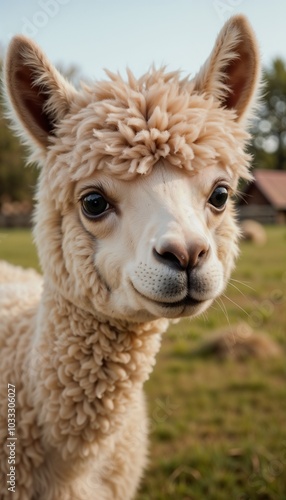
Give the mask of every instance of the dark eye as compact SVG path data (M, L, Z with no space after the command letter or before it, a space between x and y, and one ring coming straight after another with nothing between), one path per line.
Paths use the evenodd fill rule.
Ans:
M208 201L212 206L219 210L223 209L227 201L228 197L228 191L226 187L224 186L219 186L215 188Z
M83 213L89 218L96 218L102 214L110 208L110 204L107 201L101 194L97 193L93 192L95 193L90 193L84 196L81 200Z

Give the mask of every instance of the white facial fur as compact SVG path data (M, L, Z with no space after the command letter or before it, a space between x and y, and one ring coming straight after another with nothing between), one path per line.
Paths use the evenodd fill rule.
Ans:
M229 206L221 212L216 212L207 201L217 185L229 186L231 191L236 181L225 170L216 166L210 166L195 174L189 174L162 162L147 176L140 176L131 182L114 179L110 176L99 173L77 184L75 192L76 204L81 223L89 238L94 241L94 265L103 282L109 290L108 299L103 307L113 317L139 321L163 317L173 318L198 314L205 310L210 304L223 290L232 264L235 245L228 239L229 257L227 262L219 257L220 227L230 219ZM111 205L104 215L92 221L84 215L79 199L92 192L103 193ZM184 261L189 255L190 259L189 265ZM191 262L192 258L196 260L195 264ZM173 251L173 256L168 255Z

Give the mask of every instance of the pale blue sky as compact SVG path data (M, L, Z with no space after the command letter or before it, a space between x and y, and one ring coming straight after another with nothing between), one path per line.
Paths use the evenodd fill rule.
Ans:
M216 36L224 22L231 14L246 13L258 37L264 64L268 64L274 56L282 56L286 61L286 0L116 0L0 0L0 43L5 46L13 34L20 33L29 35L39 43L52 61L67 66L73 62L80 67L82 73L89 78L101 78L103 74L102 68L124 72L127 64L137 76L145 72L154 61L156 65L167 64L169 69L181 69L187 73L195 73L211 51Z

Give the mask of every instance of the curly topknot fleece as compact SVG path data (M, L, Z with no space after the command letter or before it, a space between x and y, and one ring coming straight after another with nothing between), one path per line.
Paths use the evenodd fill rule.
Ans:
M165 73L164 68L160 70L153 69L137 80L128 70L128 82L124 81L121 76L107 72L111 80L97 83L92 89L84 87L85 99L89 104L62 124L58 134L64 136L64 145L69 141L74 145L71 158L65 158L69 163L73 180L77 180L89 175L96 169L110 171L120 178L131 179L137 174L148 174L161 157L167 159L171 165L191 171L196 171L215 161L217 161L240 177L249 178L248 170L250 157L244 150L249 135L241 124L235 121L235 111L221 108L218 102L212 96L208 97L194 92L194 84L186 79L180 80L180 72ZM75 128L77 137L66 137L66 126L70 130L72 124Z

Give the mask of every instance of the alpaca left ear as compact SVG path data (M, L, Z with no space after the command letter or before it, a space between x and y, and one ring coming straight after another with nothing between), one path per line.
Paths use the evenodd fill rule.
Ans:
M8 100L12 105L13 111L10 116L15 123L15 128L28 144L39 147L45 150L49 143L49 138L54 135L57 124L68 112L77 92L64 78L48 60L39 47L32 40L20 35L14 37L9 46L5 63L5 89Z
M242 14L229 19L224 26L218 36L213 50L209 58L194 79L195 86L195 90L201 93L214 96L216 100L220 101L222 106L229 109L235 109L238 121L244 118L247 113L250 109L256 95L260 80L260 58L256 38L252 29L246 18Z

